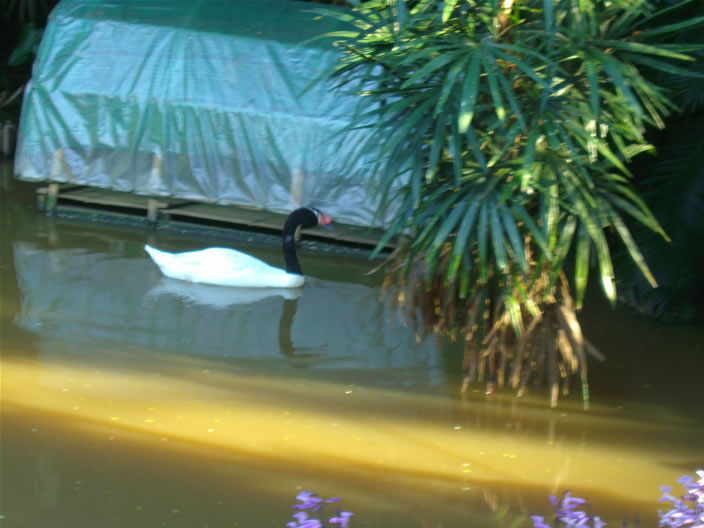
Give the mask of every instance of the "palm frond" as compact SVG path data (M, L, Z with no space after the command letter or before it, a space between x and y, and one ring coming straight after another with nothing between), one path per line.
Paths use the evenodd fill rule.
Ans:
M367 105L360 121L368 126L367 145L379 147L374 177L385 203L396 189L401 209L388 231L407 234L409 241L394 257L387 271L388 286L398 285L397 299L421 331L450 336L465 333L467 380L474 380L487 371L492 384L502 384L509 368L511 383L522 394L531 375L522 362L545 366L553 404L558 384L578 369L587 404L584 340L573 312L582 304L593 255L604 292L614 302L617 296L612 257L615 243L622 245L650 284L657 282L631 230L640 224L661 237L665 232L633 187L630 160L653 150L644 132L646 126L663 127L676 107L659 75L696 76L692 43L673 38L700 25L699 18L673 19L678 9L655 10L648 2L588 2L529 0L505 8L497 2L379 0L359 7L353 15L357 34L339 40L345 55L333 75L341 86L357 86ZM563 268L570 254L575 254L575 304Z

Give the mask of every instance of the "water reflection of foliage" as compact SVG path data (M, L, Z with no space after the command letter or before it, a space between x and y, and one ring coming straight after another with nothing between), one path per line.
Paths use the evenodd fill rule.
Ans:
M45 447L38 455L36 461L37 467L34 482L34 487L39 503L43 506L53 509L57 508L61 482L62 466L62 459L56 451Z
M525 394L530 380L539 385L544 379L549 387L551 406L556 407L561 386L563 394L568 394L573 373L579 373L585 406L588 406L587 366L585 352L603 360L602 354L583 336L576 314L576 309L565 273L559 272L553 279L550 268L546 267L529 289L521 289L521 285L513 284L514 294L522 297L529 308L522 320L516 321L515 314L505 308L505 298L496 293L508 286L496 278L483 285L479 285L471 299L466 302L461 296L459 283L449 288L437 274L426 287L426 265L422 256L408 264L403 250L391 258L384 287L395 292L390 298L405 313L419 335L433 334L455 340L461 334L466 342L463 365L464 375L462 392L466 392L471 383L486 381L486 394L493 394L497 389L509 385L521 396ZM444 254L449 258L451 248L448 244ZM519 326L519 331L514 333L513 322ZM405 273L399 271L408 267L411 272ZM529 260L532 266L539 264Z

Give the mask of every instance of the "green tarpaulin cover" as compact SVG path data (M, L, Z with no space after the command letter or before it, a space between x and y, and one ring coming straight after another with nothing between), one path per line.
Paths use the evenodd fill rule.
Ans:
M370 226L376 209L365 181L374 152L352 167L344 163L360 142L363 131L340 133L360 105L357 97L332 90L332 83L310 83L339 59L341 52L332 46L331 40L313 38L340 29L338 22L314 12L315 4L266 0L62 0L51 15L24 100L15 165L16 175L23 180L69 182L156 196L166 196L224 204L240 204L284 213L301 204L315 204L337 221Z

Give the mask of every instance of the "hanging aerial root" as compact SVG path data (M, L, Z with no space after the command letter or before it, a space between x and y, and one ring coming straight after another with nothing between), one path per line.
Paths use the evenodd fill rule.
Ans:
M474 283L464 297L460 294L459 281L449 283L444 280L450 254L449 247L442 247L439 263L430 276L422 253L409 259L403 251L397 251L386 262L384 289L386 296L399 309L418 336L425 337L429 335L451 339L462 333L465 338L465 350L462 367L464 374L461 391L466 392L473 383L485 383L485 393L491 394L508 383L519 397L525 394L532 380L535 387L547 386L551 406L556 406L560 392L568 394L571 379L579 375L584 407L589 407L586 353L603 361L603 355L583 336L566 276L560 271L555 287L546 292L550 284L549 270L542 271L529 285L523 281L511 282L511 276L489 277L488 281ZM518 313L510 314L506 299L507 294L522 300ZM516 316L520 324L517 331Z

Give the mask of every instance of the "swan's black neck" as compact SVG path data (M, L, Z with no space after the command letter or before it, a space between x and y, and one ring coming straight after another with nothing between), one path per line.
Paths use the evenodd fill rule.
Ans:
M289 234L284 232L283 239L283 249L285 261L285 269L287 273L293 274L302 275L299 262L297 256L295 237L295 227L294 232Z
M316 215L311 209L305 208L301 208L292 212L287 219L283 228L283 250L285 261L285 269L287 273L301 275L303 274L298 261L297 254L295 236L296 229L300 226L305 228L317 225L318 219Z

